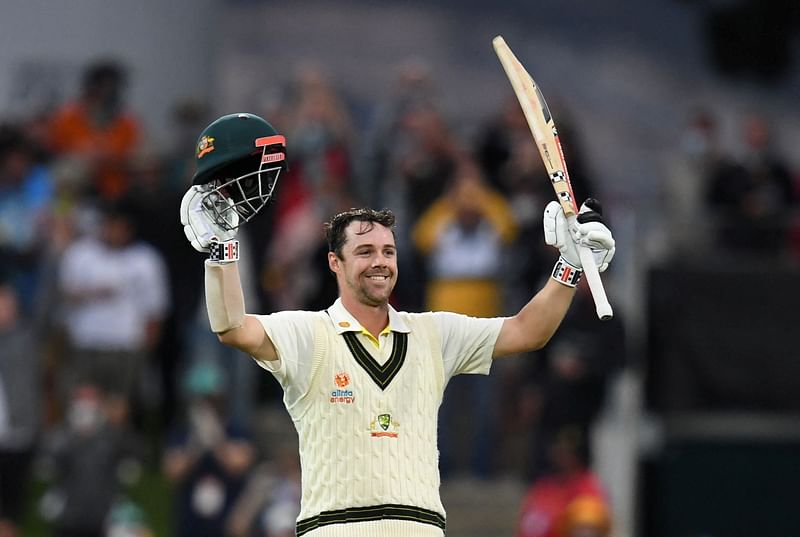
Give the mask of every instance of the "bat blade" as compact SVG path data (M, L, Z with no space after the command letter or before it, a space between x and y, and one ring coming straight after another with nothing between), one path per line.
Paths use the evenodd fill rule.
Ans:
M493 47L510 82L522 109L559 203L562 208L570 226L574 226L578 211L578 207L573 193L565 158L553 117L539 87L511 50L501 35L493 38ZM587 247L578 246L579 253L583 267L596 306L598 317L603 320L610 319L614 314L607 297L591 252Z

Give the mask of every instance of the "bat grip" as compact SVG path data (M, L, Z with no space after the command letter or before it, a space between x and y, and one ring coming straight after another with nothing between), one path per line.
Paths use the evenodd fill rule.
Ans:
M610 320L613 316L613 310L607 298L603 284L596 266L592 252L588 247L578 245L578 251L582 264L584 275L588 283L596 307L596 311L599 319L604 320Z

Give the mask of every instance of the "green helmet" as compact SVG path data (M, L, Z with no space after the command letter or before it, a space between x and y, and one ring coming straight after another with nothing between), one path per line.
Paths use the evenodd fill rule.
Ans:
M196 171L191 184L206 187L207 193L203 203L213 213L218 224L227 229L234 229L252 218L272 197L280 172L286 169L286 154L285 139L264 119L250 113L237 113L223 116L213 122L203 130L198 139L196 150Z

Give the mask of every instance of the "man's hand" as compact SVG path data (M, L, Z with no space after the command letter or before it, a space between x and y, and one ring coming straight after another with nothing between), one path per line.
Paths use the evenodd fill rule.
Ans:
M185 235L195 249L200 252L209 252L210 244L216 242L226 242L236 237L236 229L229 230L219 225L215 219L214 205L232 205L232 201L215 192L209 192L208 188L202 185L196 185L189 188L182 199L180 210L180 218L183 225ZM229 213L237 217L235 211Z
M615 242L610 231L603 222L601 205L596 200L589 198L582 204L575 224L570 229L562 208L558 202L552 201L546 206L544 214L544 234L546 243L559 249L562 258L571 266L578 269L583 269L577 249L578 244L588 247L592 251L599 273L606 270L615 253Z

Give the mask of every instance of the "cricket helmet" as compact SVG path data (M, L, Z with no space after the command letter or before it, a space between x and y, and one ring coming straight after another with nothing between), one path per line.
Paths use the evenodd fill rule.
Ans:
M272 196L280 173L287 168L285 140L267 121L253 114L237 113L220 117L205 128L199 136L196 148L196 171L191 184L207 187L203 203L215 219L216 223L225 229L235 229L249 220L268 203Z

